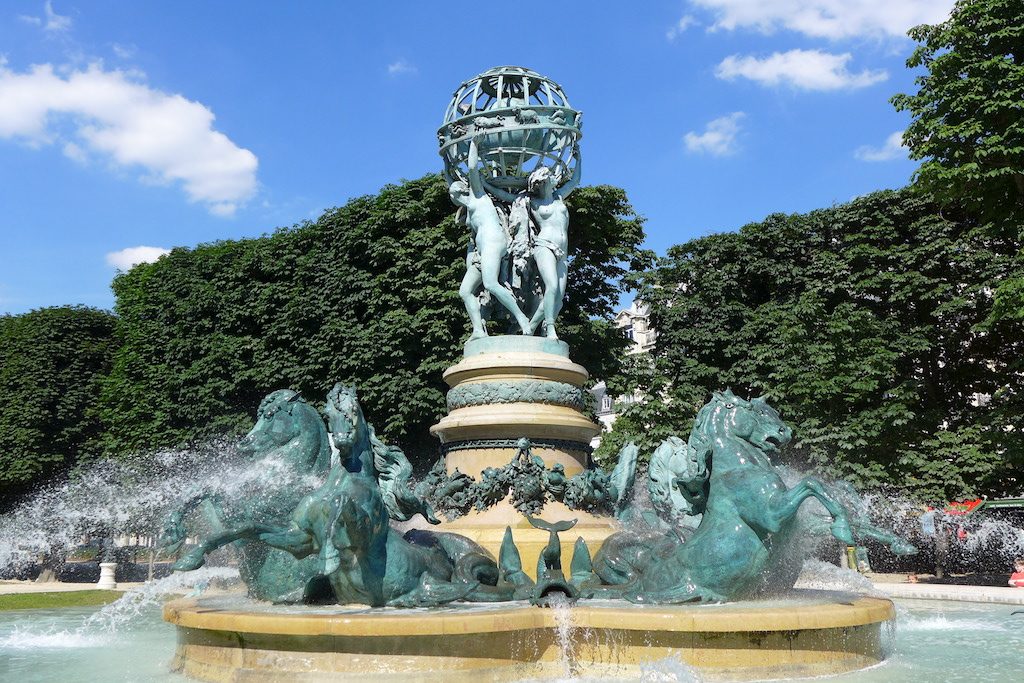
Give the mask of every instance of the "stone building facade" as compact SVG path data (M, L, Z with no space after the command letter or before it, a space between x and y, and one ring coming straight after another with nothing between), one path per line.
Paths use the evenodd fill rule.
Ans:
M657 334L650 324L648 307L641 302L634 301L629 307L619 312L614 319L615 325L633 344L626 353L633 354L650 352L654 347ZM639 395L613 397L609 395L604 381L600 381L591 389L596 415L604 431L610 431L615 421L616 415L615 408L641 399ZM598 435L591 442L591 446L596 448L600 443L602 436Z

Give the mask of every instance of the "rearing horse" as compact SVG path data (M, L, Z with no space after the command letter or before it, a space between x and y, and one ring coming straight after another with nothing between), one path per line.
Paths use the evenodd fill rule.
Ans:
M330 592L332 601L372 605L436 605L460 599L487 601L509 598L512 588L496 587L498 569L494 561L473 541L450 533L411 532L404 537L389 526L389 503L377 479L379 469L390 466L398 473L386 478L387 485L403 484L405 456L377 441L360 408L355 389L339 384L328 395L326 412L339 458L322 485L298 501L287 525L254 523L225 531L197 547L174 566L178 570L191 570L203 565L205 553L238 540L258 540L272 548L286 551L298 559L314 558L315 569L305 582L303 601L322 601ZM415 495L394 490L391 501L406 513L414 505ZM419 503L428 514L429 508Z
M238 444L237 449L251 458L250 472L275 473L268 485L239 497L228 497L215 487L205 486L191 493L182 505L165 521L161 543L174 553L183 543L188 535L187 519L198 508L215 537L231 529L250 524L285 525L292 510L306 492L326 475L330 467L331 451L328 435L317 410L303 401L297 392L285 389L271 392L260 403L255 426ZM242 542L239 546L240 557L239 568L253 598L274 600L284 599L308 578L315 566L297 561L290 555L258 543Z
M687 468L686 481L677 481L677 488L703 516L697 530L685 543L669 545L650 558L637 584L623 596L634 602L675 603L695 601L718 602L750 596L763 587L765 569L777 562L790 546L800 505L810 497L817 499L832 517L831 534L845 544L855 543L847 511L818 479L808 477L788 489L767 456L791 440L791 430L762 397L747 401L728 391L714 394L710 402L699 411L687 446L694 465Z

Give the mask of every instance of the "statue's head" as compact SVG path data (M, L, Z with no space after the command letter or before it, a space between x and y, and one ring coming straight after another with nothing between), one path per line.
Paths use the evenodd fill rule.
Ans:
M550 169L545 166L541 166L530 173L527 183L528 192L533 195L542 190L545 184L551 181L553 177Z
M466 204L469 194L469 186L464 180L454 180L449 187L449 195L453 203L460 205Z
M748 401L734 395L728 388L725 392L715 392L711 401L705 408L712 406L713 419L719 433L724 430L728 435L744 440L767 453L773 453L792 439L792 432L789 426L784 423L776 410L762 396Z
M355 387L338 382L328 394L325 409L331 434L336 447L343 452L350 448L367 434L366 423L359 405Z
M315 411L305 403L298 393L287 388L269 393L261 402L258 411L256 426L239 442L239 447L242 451L258 455L286 444L298 437L305 425L304 411Z

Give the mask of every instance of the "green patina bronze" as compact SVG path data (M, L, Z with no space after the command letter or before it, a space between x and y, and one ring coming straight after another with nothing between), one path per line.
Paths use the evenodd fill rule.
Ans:
M246 440L255 448L270 448L259 456L264 460L297 439L310 445L307 450L295 448L287 453L302 453L320 468L323 483L302 497L280 492L268 502L245 501L246 514L225 518L217 531L175 564L175 570L186 571L202 566L209 551L240 541L244 559L249 556L285 553L292 563L279 563L265 572L242 571L253 596L280 601L361 603L373 606L430 606L461 599L487 601L511 598L512 588L497 587L498 569L494 559L469 539L453 534L415 530L403 535L392 529L389 522L419 513L435 523L431 508L408 487L409 465L401 451L381 443L363 416L354 389L338 385L329 394L326 408L332 439L340 457L326 473L322 470L330 453L322 418L291 392L275 392L264 403L258 425ZM183 510L170 521L167 541L180 544L187 532L183 521L189 510ZM285 424L300 431L284 444L271 422L284 413L292 416Z
M823 483L809 476L788 488L769 457L791 439L791 430L764 399L743 400L729 391L717 394L698 413L690 438L683 449L679 440L672 439L651 464L651 492L662 497L658 505L674 523L666 530L651 529L614 535L603 545L595 561L595 570L606 583L623 585L622 596L630 601L644 603L718 602L745 598L793 587L803 557L798 546L801 534L796 515L804 501L815 497L829 514L829 532L843 543L854 544L856 534L884 533L863 522L852 523L850 513ZM700 523L692 534L680 532L679 520L699 513ZM914 549L903 542L892 546L896 552L907 552Z
M458 518L472 510L483 510L509 497L513 507L525 514L538 514L549 500L563 502L572 509L622 516L626 512L628 499L635 475L638 451L634 444L629 443L620 451L615 469L611 472L598 469L587 470L571 478L565 476L564 467L558 463L548 470L541 458L532 454L532 442L524 437L516 441L517 452L505 466L485 468L478 480L457 470L448 475L441 458L417 490L419 495L448 519Z
M254 597L285 602L331 602L424 607L456 601L501 601L525 598L544 605L555 592L571 599L595 597L666 603L733 600L792 588L803 561L802 539L823 529L847 544L862 536L884 541L898 554L913 552L913 547L850 511L849 492L808 477L788 488L769 457L790 439L791 431L763 399L744 400L729 392L717 393L699 413L688 441L670 437L652 454L647 484L653 509L639 509L631 497L638 453L633 443L623 448L614 471L588 470L568 480L557 466L548 470L524 437L506 467L486 469L479 482L457 471L448 475L442 459L418 486L411 485L411 467L401 450L381 442L363 415L354 389L339 384L329 393L325 409L329 431L320 415L292 391L273 392L261 404L257 424L241 444L258 464L293 476L306 487L279 487L274 495L226 501L209 492L196 492L166 524L165 543L179 547L188 533L186 517L201 508L213 533L175 565L179 571L201 567L208 552L237 542L243 575ZM611 535L594 558L580 539L568 579L562 571L558 532L568 530L574 522L529 520L552 537L539 562L537 583L524 574L510 529L497 562L475 542L455 534L416 530L402 534L391 527L391 520L406 520L418 514L435 524L434 505L446 514L484 508L507 497L523 514L537 514L547 501L561 499L574 508L611 514L629 521L628 530ZM800 529L796 515L802 503L813 496L830 515ZM339 457L330 464L331 440Z
M285 525L292 511L311 487L309 482L323 479L330 467L332 449L321 415L292 390L278 390L269 394L259 405L255 427L239 442L239 449L253 459L259 468L272 472L284 485L274 486L272 495L257 490L239 498L228 499L208 490L197 491L165 522L162 543L172 551L181 547L189 533L187 519L192 512L198 510L204 518L207 527L217 534L227 529L256 524ZM308 560L301 560L284 551L268 548L265 544L244 541L239 544L239 571L253 598L277 601L296 599L295 591L315 574L315 564Z
M514 322L513 331L532 336L542 324L546 338L557 339L555 322L566 293L569 213L564 200L579 185L582 166L579 148L582 114L569 106L568 98L557 83L523 67L496 67L458 86L446 110L444 122L437 134L452 202L460 207L457 218L471 230L465 274L459 291L472 325L471 341L488 336L484 319L507 316ZM491 301L501 304L500 308L491 307Z
M549 540L539 556L536 569L537 581L530 598L532 604L546 606L557 596L570 601L576 601L580 595L580 589L565 577L561 562L561 544L558 534L574 527L578 520L569 520L557 522L549 522L526 515L528 520L532 526L549 532ZM577 540L582 543L582 538Z
M449 411L469 406L520 402L567 406L582 411L586 406L585 394L582 388L567 383L542 380L511 380L507 381L494 381L464 384L452 388L447 395L447 407Z

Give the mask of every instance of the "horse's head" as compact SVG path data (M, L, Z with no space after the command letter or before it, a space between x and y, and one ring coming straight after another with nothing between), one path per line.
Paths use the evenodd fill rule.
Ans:
M702 428L702 417L706 412L702 410L696 419L688 441L672 435L659 445L650 458L648 474L648 489L652 503L657 511L670 522L674 523L683 517L703 513L707 502L712 452L712 447Z
M323 423L316 409L306 403L297 392L287 389L273 391L265 397L259 406L256 425L238 444L239 449L256 457L262 457L273 454L282 454L294 464L306 468L322 469L329 465L329 450Z
M287 389L270 392L262 401L258 409L257 422L250 432L237 444L243 452L258 455L287 444L300 434L302 426L295 412L296 405L305 405L297 392Z
M369 434L367 424L359 404L355 387L337 383L328 394L325 409L331 434L342 461L360 456L362 450L368 448Z
M778 413L762 396L748 401L734 395L728 388L725 392L715 392L711 400L698 415L698 422L706 414L706 433L713 438L733 438L745 441L766 453L773 453L791 440L792 434L790 427L783 422Z

